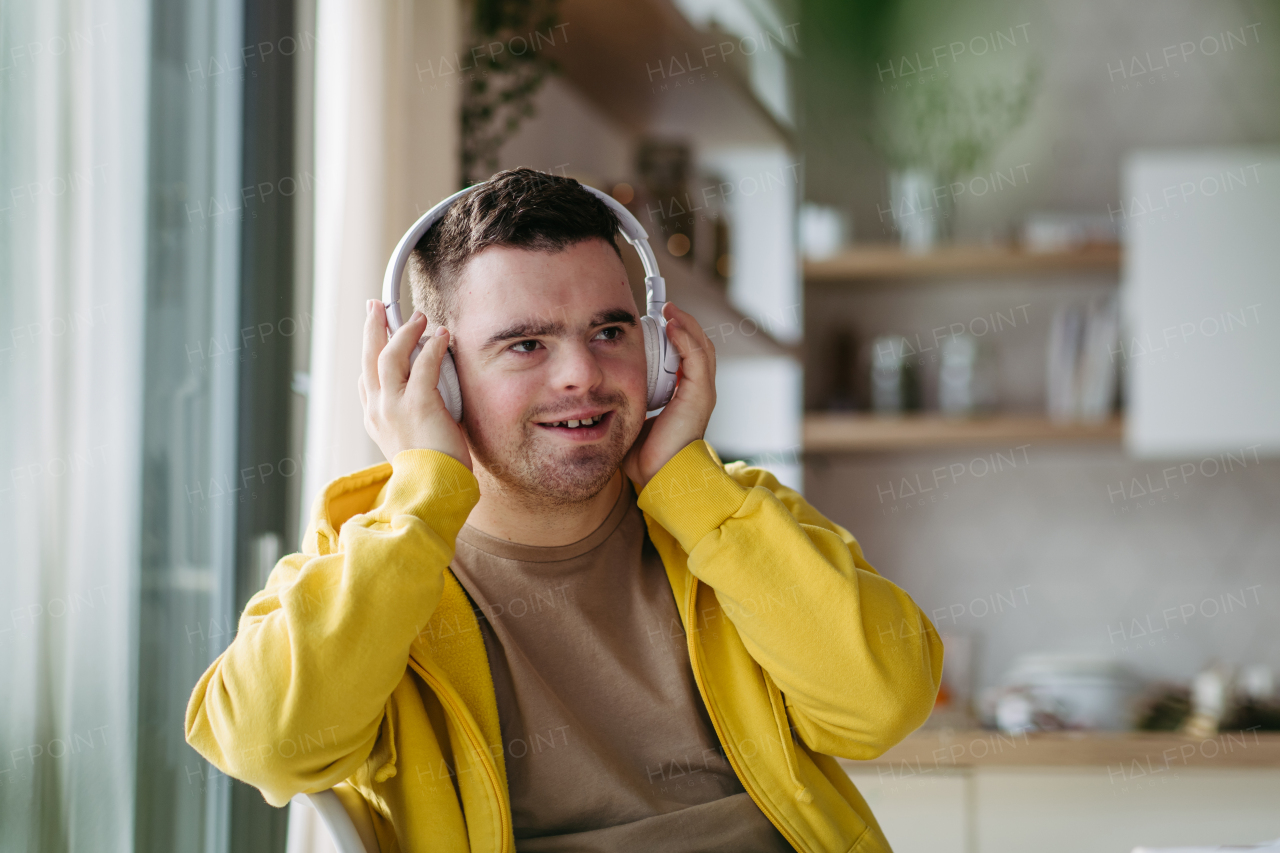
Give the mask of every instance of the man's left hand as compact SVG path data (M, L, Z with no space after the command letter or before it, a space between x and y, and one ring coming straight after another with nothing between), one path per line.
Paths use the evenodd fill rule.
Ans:
M634 482L637 492L642 491L649 481L668 461L689 444L703 438L716 400L715 381L715 350L709 338L691 315L668 302L664 308L667 336L681 357L678 386L672 399L658 416L647 421L623 463L623 472Z

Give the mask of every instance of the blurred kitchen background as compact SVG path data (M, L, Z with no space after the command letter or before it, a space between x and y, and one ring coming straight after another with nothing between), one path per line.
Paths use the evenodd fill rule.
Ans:
M1280 5L1259 0L1059 0L471 0L71 0L0 8L0 239L1 477L0 850L323 851L328 840L303 805L280 811L204 762L182 739L189 689L233 635L239 612L281 555L296 550L315 494L332 477L382 460L364 430L356 390L364 300L376 296L387 257L404 228L442 197L499 169L523 165L574 177L627 203L648 230L674 301L699 318L718 349L718 406L707 436L723 457L763 464L858 538L871 564L914 596L948 640L944 691L931 722L880 760L844 763L898 851L1127 851L1136 846L1250 844L1280 837L1280 630ZM907 626L868 626L888 642Z

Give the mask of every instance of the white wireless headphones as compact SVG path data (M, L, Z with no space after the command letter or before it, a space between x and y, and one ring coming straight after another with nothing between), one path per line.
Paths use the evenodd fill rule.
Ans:
M665 281L661 276L645 230L631 212L609 195L586 185L580 186L600 199L618 216L620 232L627 242L636 249L644 268L647 306L645 316L641 317L646 357L648 391L647 410L651 412L661 408L669 402L675 390L680 357L666 335L666 319L661 315L665 303ZM403 236L395 247L384 276L383 301L392 335L403 324L399 303L400 280L410 254L423 235L443 217L454 202L482 183L453 194L425 213ZM438 387L447 408L455 421L462 421L462 399L452 354L446 352L442 361ZM421 341L413 348L410 364L414 363L422 347Z

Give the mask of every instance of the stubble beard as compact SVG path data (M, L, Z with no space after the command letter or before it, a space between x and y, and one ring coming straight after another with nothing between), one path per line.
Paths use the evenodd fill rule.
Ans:
M613 409L610 427L604 441L581 446L567 445L534 423L539 417L537 411L522 418L520 434L507 441L482 429L467 428L471 453L497 487L521 503L544 510L551 506L570 506L580 504L596 496L606 487L619 468L643 423L633 423L632 407L624 394L590 399L590 405ZM567 407L561 405L554 407L542 407L547 414Z

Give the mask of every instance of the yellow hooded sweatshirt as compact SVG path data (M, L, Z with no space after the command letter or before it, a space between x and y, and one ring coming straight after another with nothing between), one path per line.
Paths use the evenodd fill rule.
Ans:
M381 851L515 853L495 693L476 614L449 567L458 533L479 497L478 483L466 466L438 451L416 449L331 482L316 502L302 553L285 556L244 610L236 637L196 684L186 712L186 740L221 771L258 788L270 805L285 806L293 795L335 788ZM637 497L651 539L664 562L686 635L695 680L729 760L746 791L798 852L890 851L870 810L834 757L874 759L924 722L931 711L941 676L943 649L933 625L904 591L875 572L851 534L829 521L765 470L721 462L708 443L696 440L670 460Z

